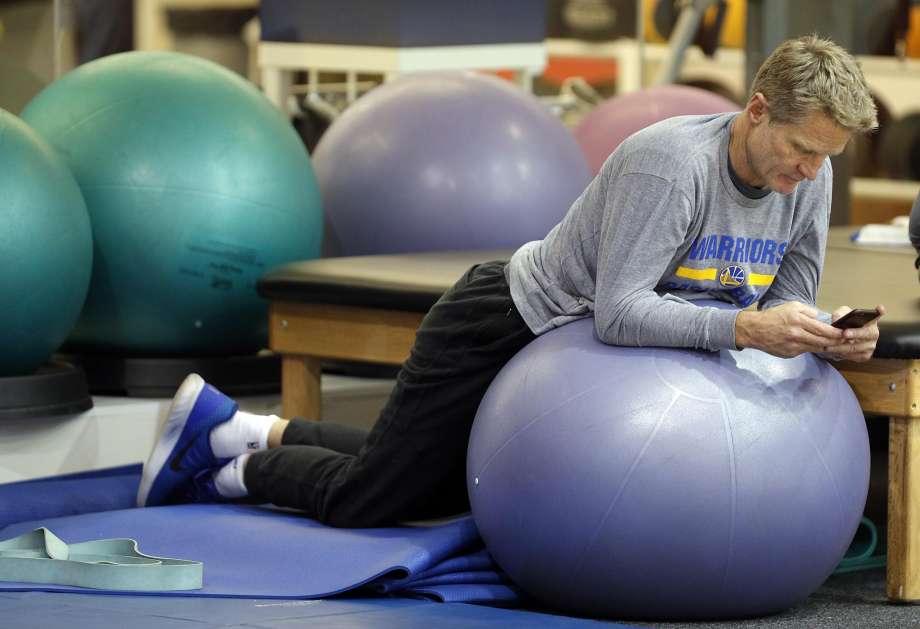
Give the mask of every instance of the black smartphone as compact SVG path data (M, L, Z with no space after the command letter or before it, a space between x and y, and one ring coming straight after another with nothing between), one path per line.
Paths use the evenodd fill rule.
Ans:
M874 309L854 309L832 323L832 326L840 329L855 328L861 327L877 318L879 315L878 311Z

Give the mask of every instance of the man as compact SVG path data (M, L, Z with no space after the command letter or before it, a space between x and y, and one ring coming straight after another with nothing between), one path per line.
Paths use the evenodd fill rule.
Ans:
M829 218L832 174L828 156L842 152L851 134L876 127L875 107L854 58L830 41L807 37L783 43L765 62L754 81L751 97L742 113L672 118L632 135L609 157L603 169L544 240L523 245L508 262L490 262L472 267L426 316L390 399L371 432L301 419L287 420L238 412L234 403L192 374L178 390L164 432L146 464L138 496L140 506L187 500L251 499L301 509L309 516L336 526L375 526L468 510L465 469L467 441L478 404L500 368L535 336L573 320L594 315L597 337L610 344L720 349L755 348L786 358L810 351L853 360L869 360L879 334L875 323L845 332L828 324L849 310L845 305L829 316L814 309ZM706 297L734 303L736 310L697 306L689 301ZM760 310L741 310L757 301Z
M909 224L909 235L911 242L918 253L918 256L915 261L915 268L920 269L920 195L919 193L911 209Z
M77 32L78 63L83 64L104 56L134 50L134 4L132 0L75 0L74 4Z

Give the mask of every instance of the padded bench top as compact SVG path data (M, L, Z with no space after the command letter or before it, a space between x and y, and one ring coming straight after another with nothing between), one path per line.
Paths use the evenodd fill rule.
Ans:
M293 263L271 271L261 278L258 284L258 292L268 300L330 304L426 312L444 292L472 265L483 261L508 259L513 250L493 250L368 256L322 259ZM879 302L889 310L881 325L882 337L876 352L876 357L895 358L920 358L920 286L913 261L916 254L911 247L866 247L853 244L849 238L856 228L846 226L832 228L829 236L825 267L818 298L818 306L830 312L842 303L854 307L872 307Z
M420 312L427 312L444 292L456 282L465 271L475 264L492 260L508 260L514 250L497 250L463 251L363 256L320 259L291 263L268 272L258 281L257 288L260 295L268 300L306 303L343 305Z

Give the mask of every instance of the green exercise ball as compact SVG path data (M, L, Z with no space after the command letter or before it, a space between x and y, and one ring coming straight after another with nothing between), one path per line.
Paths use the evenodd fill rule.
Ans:
M0 377L22 375L32 373L62 344L76 322L87 294L92 266L92 236L86 206L76 181L62 160L40 136L12 114L0 109L0 226L0 355Z
M218 355L255 352L267 342L267 305L256 293L256 280L272 266L318 256L323 228L319 194L307 152L289 121L249 82L210 61L173 52L132 52L105 57L77 68L43 90L27 106L22 116L64 156L82 189L92 224L95 252L92 280L84 311L68 343L68 350L143 355Z

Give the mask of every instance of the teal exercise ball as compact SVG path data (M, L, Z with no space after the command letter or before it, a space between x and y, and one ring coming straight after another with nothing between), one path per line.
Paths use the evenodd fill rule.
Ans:
M92 224L95 258L87 302L67 347L76 351L147 355L221 355L251 353L267 343L267 305L256 293L256 280L269 268L295 260L318 257L322 232L322 215L318 190L307 151L289 121L249 82L210 61L174 52L132 52L105 57L80 67L48 86L28 104L22 116L64 156L82 189Z
M44 140L17 117L0 108L0 226L0 293L3 301L0 305L0 377L26 375L36 370L63 342L76 322L87 294L92 266L92 238L89 219L84 201L77 183L65 164Z

